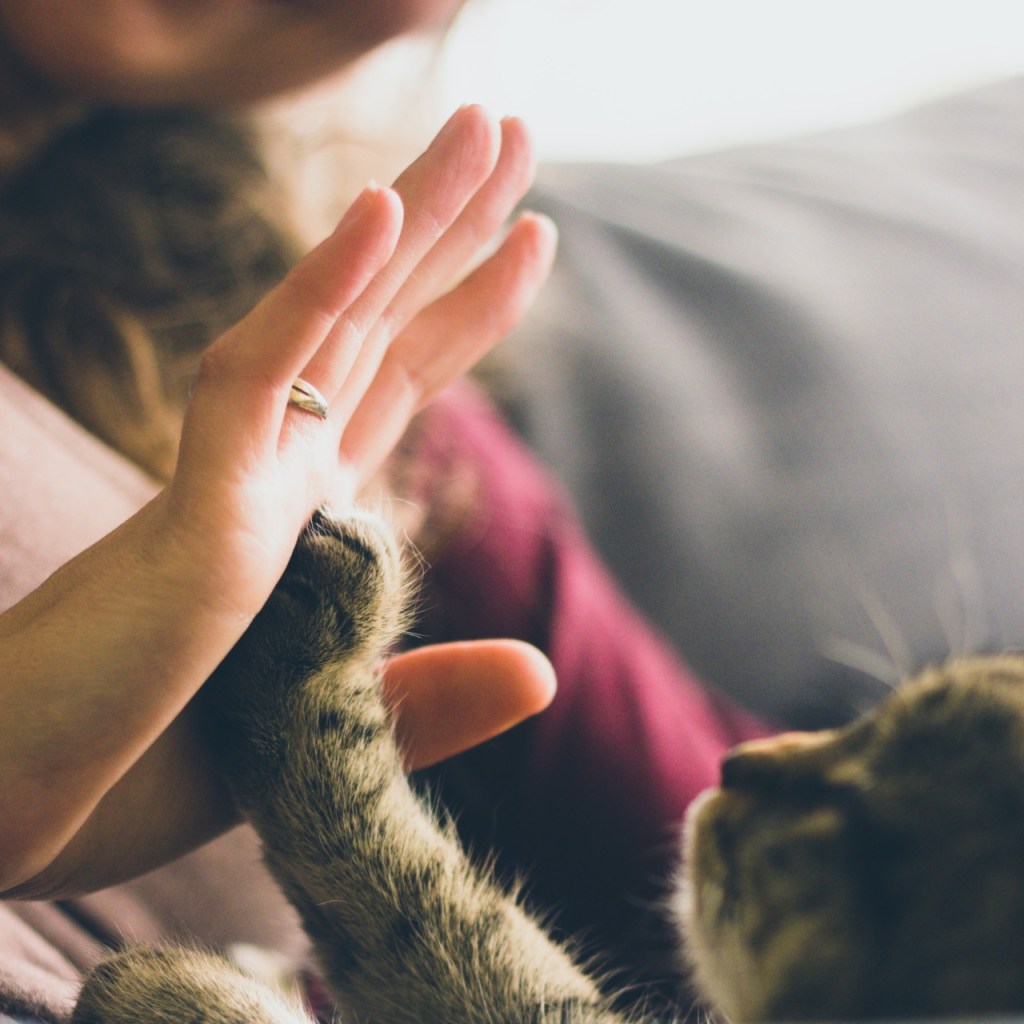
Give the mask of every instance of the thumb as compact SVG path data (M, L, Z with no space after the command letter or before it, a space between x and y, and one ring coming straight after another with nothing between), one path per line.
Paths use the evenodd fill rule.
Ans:
M392 657L383 668L384 695L395 713L397 736L407 770L424 768L479 744L544 709L555 696L556 682L552 665L539 650L522 642L510 640L489 640L433 645Z

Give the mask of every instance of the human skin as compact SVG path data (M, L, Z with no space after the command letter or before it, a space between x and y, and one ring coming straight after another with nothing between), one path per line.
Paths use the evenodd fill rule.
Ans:
M437 28L453 17L463 0L5 0L0 6L0 32L19 59L43 78L79 98L137 104L237 105L275 96L321 79L386 41L402 34Z
M450 292L450 283L504 221L530 181L533 162L526 130L515 118L497 123L476 106L457 112L425 153L389 188L371 186L359 196L336 230L245 318L205 352L185 420L179 465L169 485L143 509L0 618L0 821L0 891L9 896L50 897L93 889L146 870L218 833L235 819L187 709L192 697L264 604L311 512L325 502L344 509L379 466L413 414L514 325L548 274L555 232L545 219L524 214L494 253ZM474 742L541 708L550 698L554 680L541 656L519 644L499 643L432 649L393 663L387 682L413 764L425 764ZM326 395L331 409L326 422L287 405L289 385L300 374Z

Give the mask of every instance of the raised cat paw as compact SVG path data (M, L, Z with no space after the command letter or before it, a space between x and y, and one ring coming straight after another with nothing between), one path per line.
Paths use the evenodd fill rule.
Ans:
M292 557L267 606L265 619L285 620L295 618L301 620L300 630L282 629L277 641L286 645L306 640L308 647L323 651L323 657L353 658L367 653L376 658L381 648L391 641L401 624L404 605L400 554L392 530L382 519L369 513L351 512L338 518L325 509L317 512L299 539ZM260 622L260 629L266 634L282 622Z
M389 728L373 669L401 626L404 608L403 582L399 550L392 531L380 517L355 512L340 518L319 511L301 536L281 581L253 624L218 669L203 695L208 702L208 727L215 733L214 748L221 751L223 768L243 809L265 802L266 788L284 781L298 787L297 765L306 761L320 728L348 726L336 739L347 737L356 746L372 722L374 729Z

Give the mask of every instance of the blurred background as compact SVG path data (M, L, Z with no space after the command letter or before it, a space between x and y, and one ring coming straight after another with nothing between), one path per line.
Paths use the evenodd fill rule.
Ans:
M444 112L470 100L483 102L497 113L520 113L532 127L544 159L648 160L874 118L933 96L1024 71L1024 2L1020 0L860 0L848 3L801 0L470 0L446 43L441 61L438 102Z
M388 181L424 146L451 111L465 102L482 102L498 114L515 113L527 119L543 161L648 161L864 122L936 97L1024 72L1024 0L716 0L470 0L443 40L407 39L384 47L299 103L282 106L299 162L290 173L312 205L304 214L311 238L320 237L369 178ZM332 197L326 208L312 197Z

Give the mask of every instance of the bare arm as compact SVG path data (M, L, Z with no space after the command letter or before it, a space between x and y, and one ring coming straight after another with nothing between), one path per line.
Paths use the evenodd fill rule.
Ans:
M344 505L379 465L413 413L503 334L527 305L548 271L554 235L544 220L522 218L493 256L451 293L444 289L477 248L498 228L529 182L531 158L525 132L515 120L499 127L475 107L457 113L432 147L389 189L367 189L333 234L242 322L211 347L204 360L187 418L178 470L170 486L128 522L71 562L0 620L0 890L43 894L92 887L170 857L230 824L234 814L209 771L184 708L266 599L311 511L325 500ZM331 403L326 423L287 405L289 383L299 374L315 383ZM112 865L111 855L123 846L126 822L136 826L137 859ZM532 702L548 683L512 684ZM416 735L416 699L401 704ZM445 726L427 714L425 732ZM446 747L435 735L424 747Z

